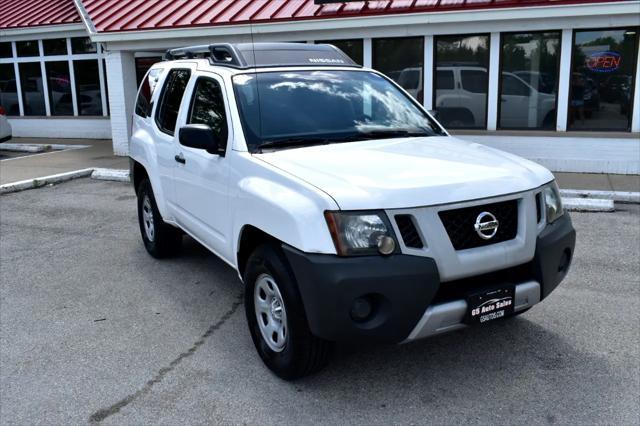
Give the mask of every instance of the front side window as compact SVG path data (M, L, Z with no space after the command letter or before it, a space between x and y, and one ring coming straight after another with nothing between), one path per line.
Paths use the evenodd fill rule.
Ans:
M159 128L165 133L172 135L174 134L179 111L183 96L190 77L190 70L186 69L174 69L169 72L166 79L156 115L156 122Z
M423 99L423 76L424 37L409 37L405 38L395 38L373 39L373 68L383 73L393 80L406 90L409 94L422 103Z
M568 130L603 130L626 131L630 130L632 113L633 97L635 66L637 62L638 42L638 35L640 28L636 27L614 29L575 31L574 38L570 90Z
M501 61L502 65L499 113L499 128L555 129L556 121L556 98L559 67L561 33L557 31L543 32L517 33L502 34L502 42Z
M439 120L446 128L486 128L489 57L489 35L449 35L435 37L435 63L434 100L433 104L439 115Z
M250 150L255 150L265 144L292 143L310 141L321 143L343 142L390 137L417 136L427 136L441 134L441 129L409 98L385 78L375 73L362 71L341 71L320 70L310 71L268 72L256 74L243 74L235 76L233 80L246 139Z
M225 145L227 138L227 125L224 98L219 83L213 79L205 78L201 78L197 81L195 89L188 121L189 124L205 124L209 126L222 144Z

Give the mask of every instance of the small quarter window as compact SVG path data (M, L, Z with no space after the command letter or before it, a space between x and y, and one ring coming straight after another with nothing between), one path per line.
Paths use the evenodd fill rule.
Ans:
M164 132L171 135L174 134L176 124L180 107L185 90L190 77L190 70L186 69L175 69L170 71L166 79L158 108L157 107L156 122L159 128Z
M207 78L200 78L197 82L194 92L191 109L188 122L190 124L205 124L211 127L211 128L223 145L224 145L227 139L227 126L224 99L220 85L217 81Z
M159 76L162 70L160 69L150 69L145 75L141 83L136 102L135 111L136 114L142 117L147 117L151 115L152 104L151 99Z

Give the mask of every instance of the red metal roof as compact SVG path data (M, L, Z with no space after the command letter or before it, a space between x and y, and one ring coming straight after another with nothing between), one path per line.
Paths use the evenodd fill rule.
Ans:
M80 23L81 19L75 6L73 0L0 0L0 29L18 28L60 24Z
M184 0L180 1L158 0L81 0L98 32L107 32L162 29L285 21L396 14L510 7L523 7L586 3L600 3L620 0L375 0L319 5L314 4L314 0Z

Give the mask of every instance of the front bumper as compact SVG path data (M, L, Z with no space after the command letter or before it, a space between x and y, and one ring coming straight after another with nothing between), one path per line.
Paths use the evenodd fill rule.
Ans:
M349 257L345 258L332 255L307 254L284 244L283 249L298 283L311 331L319 337L334 341L400 342L422 338L464 327L462 320L466 311L465 295L506 283L516 284L515 311L526 309L548 296L566 276L572 259L575 243L575 233L569 215L565 214L554 223L549 225L537 237L535 255L531 262L498 274L494 273L452 282L441 283L436 263L432 258L406 255ZM373 308L371 314L364 320L354 320L351 315L355 300L360 298L367 300ZM456 286L463 290L451 293Z

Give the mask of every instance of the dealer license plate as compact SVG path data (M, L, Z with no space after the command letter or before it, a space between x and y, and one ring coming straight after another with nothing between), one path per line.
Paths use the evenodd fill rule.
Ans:
M507 316L513 313L514 309L514 285L510 286L483 292L472 295L467 298L467 310L466 323L484 323L489 321Z

